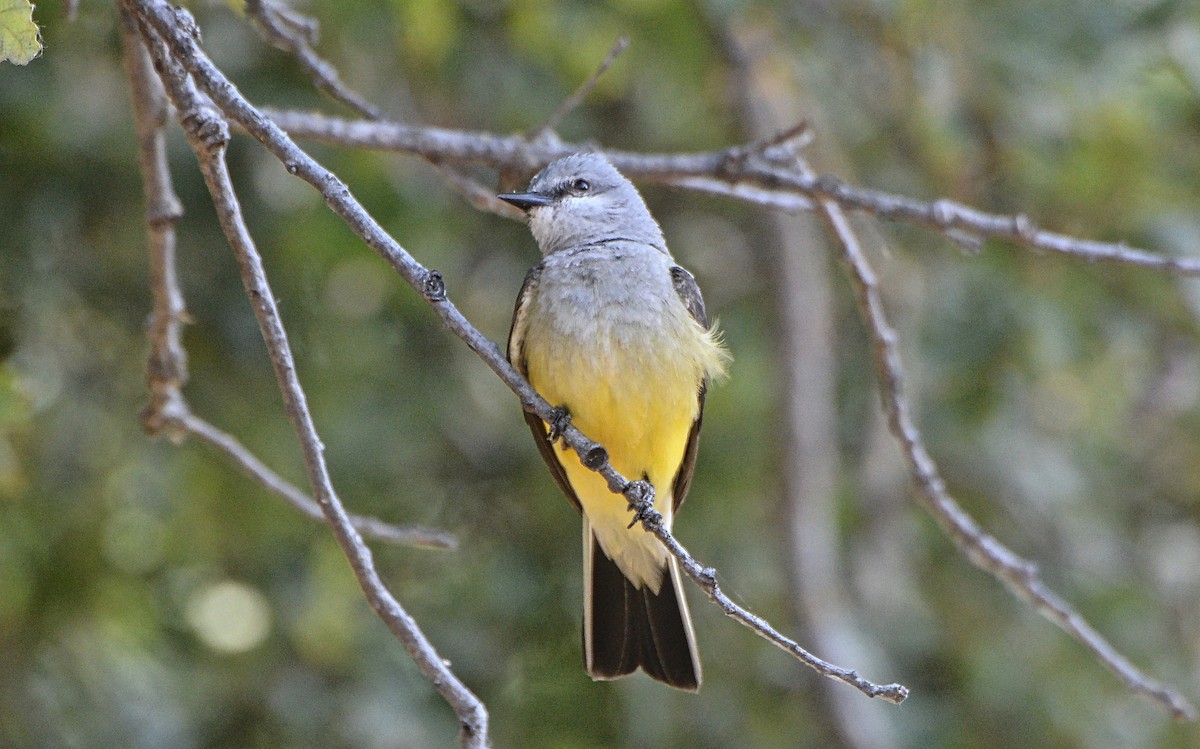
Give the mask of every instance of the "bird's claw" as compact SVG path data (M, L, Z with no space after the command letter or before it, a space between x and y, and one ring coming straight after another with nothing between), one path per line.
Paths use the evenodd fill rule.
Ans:
M552 407L551 418L548 423L549 427L547 435L547 439L552 443L556 442L562 435L571 422L571 415L568 409L562 406Z
M628 529L641 522L657 522L661 521L661 516L654 507L654 487L646 480L632 482L626 486L623 492L629 503L627 508L634 513Z

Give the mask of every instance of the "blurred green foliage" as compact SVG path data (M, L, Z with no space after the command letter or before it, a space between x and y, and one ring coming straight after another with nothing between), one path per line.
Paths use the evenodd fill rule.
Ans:
M74 24L39 6L47 52L24 69L0 64L0 745L7 747L452 747L454 718L367 606L328 532L279 502L202 445L153 442L139 431L149 292L135 147L112 4L85 1ZM863 185L1019 213L1057 230L1195 256L1200 229L1200 9L1188 2L744 2L313 1L299 7L322 21L321 48L351 85L399 119L501 132L534 130L625 33L632 44L561 131L564 138L644 151L718 148L747 138L712 25L754 26L817 122L817 165ZM693 598L707 681L700 697L677 694L641 678L593 685L580 667L579 521L544 472L512 396L315 197L245 137L230 152L249 222L264 253L341 496L356 512L450 528L462 541L456 553L375 546L382 576L490 711L497 747L825 747L841 741L818 677ZM975 257L924 231L880 227L874 255L901 335L919 417L954 494L1007 544L1042 562L1046 577L1137 663L1196 698L1200 693L1200 361L1197 283L1130 268L1088 265L990 243ZM879 681L904 681L914 694L901 708L864 701L859 710L883 715L904 747L1185 747L1200 737L1125 690L1085 652L964 561L912 502L881 428L867 345L844 283L836 278L841 540L860 629L880 644L878 661L846 664ZM648 187L676 256L695 272L735 356L731 379L710 393L701 463L677 534L741 601L806 642L793 606L778 452L782 367L771 300L776 296L761 214L739 204ZM267 463L299 483L304 472L255 324L189 151L172 131L173 176L188 213L178 227L194 411L235 434ZM516 290L536 251L524 227L473 211L425 165L409 157L312 147L406 248L445 276L451 296L486 335L503 341ZM207 50L256 104L330 110L294 65L223 5L197 5Z

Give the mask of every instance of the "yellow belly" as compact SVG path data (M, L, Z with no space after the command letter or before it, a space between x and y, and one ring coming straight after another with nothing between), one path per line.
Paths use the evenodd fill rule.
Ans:
M607 449L612 466L629 480L648 479L656 489L655 506L669 529L673 512L672 485L681 464L691 427L699 411L698 390L705 374L695 355L685 354L707 336L694 323L691 330L683 326L681 334L619 347L608 341L591 340L579 345L559 339L552 347L553 357L542 346L526 346L528 380L551 404L568 408L574 425ZM635 585L647 585L657 593L665 567L667 552L654 536L639 526L628 528L632 515L624 498L610 491L602 477L582 466L576 454L557 443L558 456L602 549Z

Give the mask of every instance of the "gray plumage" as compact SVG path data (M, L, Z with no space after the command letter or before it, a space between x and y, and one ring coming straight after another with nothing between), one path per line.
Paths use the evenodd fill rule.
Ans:
M552 163L532 179L528 193L548 197L550 202L537 206L550 209L531 215L530 228L543 254L548 256L556 252L619 239L649 245L669 256L661 230L635 187L600 154L584 152L572 155Z

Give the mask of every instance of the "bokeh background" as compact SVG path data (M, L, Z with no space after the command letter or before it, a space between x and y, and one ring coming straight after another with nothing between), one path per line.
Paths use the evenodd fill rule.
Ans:
M642 678L593 685L581 670L579 522L541 465L514 398L393 273L257 145L240 136L231 147L232 170L280 302L340 494L355 512L450 529L461 547L449 553L373 544L383 578L490 711L497 747L1183 747L1200 745L1200 732L1127 691L1080 647L964 560L911 500L898 453L882 425L865 335L830 245L811 218L781 219L739 203L655 186L643 187L677 257L696 274L735 358L728 382L710 391L699 468L676 534L738 599L817 651L880 682L903 681L913 693L902 707L872 701L813 674L691 593L707 678L700 696L681 695ZM52 2L37 7L47 51L25 69L0 64L0 747L453 747L455 718L367 606L329 532L280 502L202 444L154 441L141 432L148 291L142 196L113 3L85 0L74 24ZM721 148L805 117L814 124L813 163L854 183L929 199L946 196L997 212L1024 212L1045 227L1186 257L1200 252L1200 7L1182 0L739 2L313 1L297 6L321 20L321 49L350 84L397 119L504 133L535 130L624 33L631 46L559 131L564 138L647 152ZM1044 576L1137 664L1200 700L1200 286L1158 272L1065 260L990 242L975 255L928 231L858 220L899 330L917 416L954 495L1006 544L1041 563ZM172 131L173 176L188 213L178 226L193 410L231 432L285 476L303 484L303 468L257 330L190 153ZM452 297L487 336L503 341L518 285L537 252L524 226L472 210L428 165L407 156L311 147L422 264L442 270ZM207 50L255 103L342 113L227 6L196 2ZM730 35L748 50L754 86L729 63ZM789 432L788 419L814 427L807 450Z

